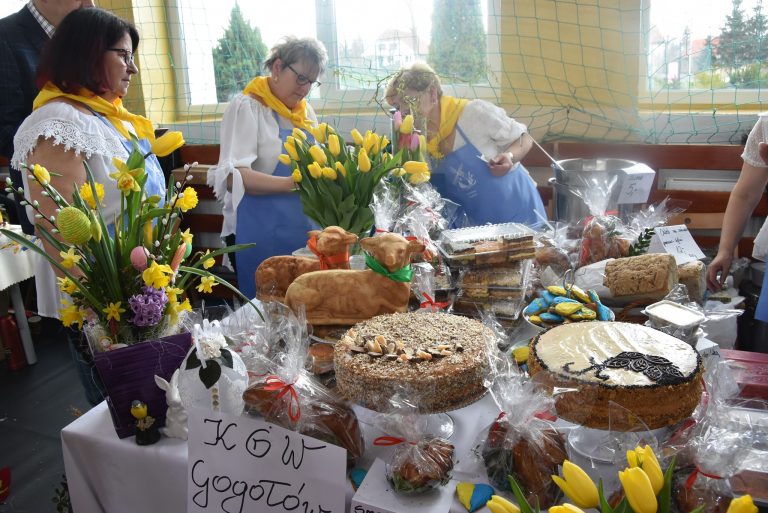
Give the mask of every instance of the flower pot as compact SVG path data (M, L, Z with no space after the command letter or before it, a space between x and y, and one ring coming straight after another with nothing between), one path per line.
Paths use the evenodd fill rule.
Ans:
M135 432L135 420L130 412L131 404L134 400L140 400L148 405L148 414L153 417L160 427L164 426L167 407L165 392L156 385L154 375L159 376L168 381L184 359L192 343L191 333L181 333L109 351L94 353L94 362L107 392L107 401L115 430L119 438L131 437Z

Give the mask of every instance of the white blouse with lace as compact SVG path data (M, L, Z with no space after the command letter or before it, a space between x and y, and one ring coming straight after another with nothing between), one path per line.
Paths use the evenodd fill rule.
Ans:
M238 94L230 103L223 116L220 131L220 154L217 166L210 169L208 173L207 182L213 188L217 198L223 203L223 216L222 237L235 233L237 217L236 210L245 193L242 177L236 167L247 167L271 175L278 163L278 156L284 152L282 142L279 138L279 130L294 128L289 120L275 115L274 111L249 95ZM317 117L312 107L308 105L307 116L313 124L317 124ZM227 177L232 174L231 192L227 190Z
M118 214L120 206L120 193L116 186L115 180L109 177L109 173L114 172L112 157L127 160L128 154L114 128L90 113L86 114L64 102L50 102L31 113L20 126L14 138L14 152L11 162L12 166L20 169L20 164L25 163L31 166L35 162L27 162L28 157L37 145L39 138L52 139L55 145L62 146L65 151L71 151L84 156L92 171L95 181L103 184L105 190L103 215L105 219L114 219ZM52 266L46 260L39 258L36 270L36 284L39 316L59 318L58 311L61 307L61 299L66 297L59 292ZM28 173L22 173L24 189L28 191ZM30 219L34 219L34 211L27 206L27 212ZM132 130L131 126L126 123L126 128ZM53 173L58 170L50 169Z

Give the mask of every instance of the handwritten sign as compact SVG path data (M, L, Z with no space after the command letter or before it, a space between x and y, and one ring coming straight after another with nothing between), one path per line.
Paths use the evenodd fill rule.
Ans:
M651 168L644 164L639 163L630 167L622 169L623 177L622 185L618 199L618 204L634 204L647 202L655 175L655 171Z
M298 511L310 513L345 513L346 451L339 447L282 428L255 418L230 416L207 411L191 410L189 420L189 451L187 501L187 513L216 512L229 513Z
M678 265L701 259L705 256L696 243L685 225L675 225L656 228L655 233L649 245L648 253L668 253L674 256Z

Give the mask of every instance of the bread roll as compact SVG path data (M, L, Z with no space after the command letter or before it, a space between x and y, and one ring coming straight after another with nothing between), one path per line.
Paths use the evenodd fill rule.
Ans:
M678 275L679 283L686 286L690 299L698 303L702 303L704 299L704 295L706 288L705 266L703 262L699 261L694 261L678 266Z
M604 285L609 288L613 297L630 298L634 300L644 299L659 300L669 293L678 282L678 269L674 256L665 254L651 254L615 259L608 262L605 269Z

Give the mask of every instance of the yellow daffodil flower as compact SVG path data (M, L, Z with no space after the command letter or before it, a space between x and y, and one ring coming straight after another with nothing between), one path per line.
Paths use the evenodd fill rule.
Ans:
M145 285L160 289L167 287L170 282L170 278L173 272L169 264L159 264L153 260L150 266L142 272L142 278L145 284Z
M413 115L409 114L404 117L399 130L401 134L410 134L413 132L414 120Z
M321 147L316 145L314 145L309 148L309 152L315 162L319 163L321 165L325 165L327 162L327 157L325 153Z
M363 146L363 138L359 131L356 129L352 129L351 131L351 135L356 146Z
M619 477L627 499L631 507L635 513L656 513L658 508L658 503L649 478L640 468L634 467L619 472Z
M212 293L212 287L216 285L216 281L215 277L211 276L206 276L201 278L200 284L196 287L199 292Z
M280 154L278 157L279 162L285 165L290 165L292 161L290 156L287 154Z
M80 195L82 198L88 205L92 209L96 209L96 200L92 191L90 183L84 183L79 190ZM104 204L102 203L104 196L104 188L103 184L99 183L95 183L96 193L96 197L100 205Z
M189 299L187 298L182 302L175 305L174 309L176 313L180 313L182 311L192 311L191 305Z
M302 181L303 177L301 173L298 169L294 169L291 175L293 180L295 183L299 183Z
M167 286L165 290L167 296L169 301L174 303L178 301L178 295L182 294L183 290L179 288L175 288L171 286Z
M189 227L187 229L181 232L180 234L182 242L184 242L188 247L192 247L193 236L194 235L190 233L190 231Z
M743 496L733 499L730 504L728 508L727 513L758 513L758 508L754 503L752 497L748 494Z
M571 501L581 508L590 508L595 507L599 504L598 490L591 478L577 465L573 464L569 460L565 460L562 466L562 478L553 474L552 479Z
M151 152L159 157L163 157L169 155L174 151L184 145L185 141L181 132L179 131L168 131L160 137L155 140L151 145Z
M180 208L182 212L186 212L196 207L198 203L198 196L196 191L194 188L187 186L176 202L176 206Z
M336 157L340 154L341 148L339 139L336 134L332 134L328 136L328 148L332 155Z
M76 284L70 279L66 277L56 277L59 286L59 290L63 293L67 294L71 294L78 290Z
M82 328L83 320L84 320L83 315L79 308L75 305L71 304L65 300L60 301L65 307L59 310L60 318L63 326L70 327L74 324L79 324Z
M567 503L563 503L565 504L550 507L548 511L551 513L585 513L582 509L574 505Z
M294 160L298 161L299 159L297 151L295 147L295 140L293 136L288 136L283 146L289 156Z
M361 172L365 173L370 171L371 167L371 162L365 149L361 148L358 154L358 168Z
M328 167L324 167L322 170L323 177L330 180L334 180L335 181L337 177L337 175L336 171L332 168Z
M210 250L206 250L206 252L204 256L203 257L203 266L205 269L209 269L215 265L215 259L213 258L205 258L210 254Z
M110 177L116 180L118 189L126 196L131 192L139 192L141 189L138 180L143 176L145 171L141 168L129 169L126 163L117 158L113 158L112 162L117 171L109 174Z
M46 168L38 164L35 164L32 169L33 175L37 181L41 184L45 185L50 182L50 174Z
M633 451L627 450L627 461L630 468L638 467L642 469L649 478L655 495L659 495L664 483L664 476L653 450L650 446L638 447Z
M306 135L303 130L302 130L298 128L294 128L292 132L292 136L297 140L301 139L302 140L306 141Z
M342 163L337 161L335 164L335 168L337 172L339 172L342 176L346 177L347 175L347 171L343 164Z
M316 162L313 162L307 166L307 168L311 176L315 179L319 179L322 175L322 169L320 165Z
M121 314L127 311L123 308L121 308L121 302L114 303L110 302L107 307L102 310L107 316L107 321L113 319L118 322L120 321Z
M56 219L56 225L63 239L71 244L80 245L84 244L91 239L91 222L87 214L78 208L73 206L69 206L60 210Z
M70 248L65 252L60 250L59 254L63 260L61 262L62 266L68 269L73 267L78 264L82 257L75 253L75 248Z

